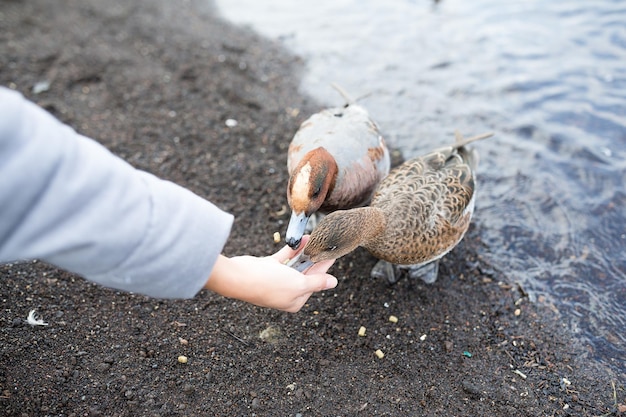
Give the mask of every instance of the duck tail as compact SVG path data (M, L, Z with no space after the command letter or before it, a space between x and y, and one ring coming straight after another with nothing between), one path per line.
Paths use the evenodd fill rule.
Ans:
M488 138L495 134L492 132L485 133L478 135L465 139L457 129L455 132L456 143L452 146L457 149L461 148L471 143Z
M369 92L357 97L358 98L354 98L347 93L342 87L335 83L331 83L331 85L346 101L346 103L344 107L347 107L351 105L356 105L356 103L365 98L368 97L373 94L373 92Z
M491 132L478 135L465 139L458 130L455 133L456 142L453 146L453 149L457 149L462 158L466 161L473 170L477 167L479 161L479 157L478 153L475 149L471 149L464 147L473 142L488 138L495 134Z
M346 101L346 107L350 105L356 104L356 100L351 96L341 87L337 84L335 83L331 83L331 85Z

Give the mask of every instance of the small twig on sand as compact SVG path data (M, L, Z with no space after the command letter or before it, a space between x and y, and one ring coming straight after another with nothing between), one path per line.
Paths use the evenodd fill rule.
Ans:
M243 339L228 331L224 329L221 329L222 331L232 337L246 346L249 346L249 343Z
M513 365L514 363L516 368L517 366L517 362L508 350L504 349L502 350L509 356L513 363Z
M611 382L613 393L613 398L614 404L613 402L612 410L598 417L607 417L614 414L618 412L618 406L616 390L615 383L612 379Z

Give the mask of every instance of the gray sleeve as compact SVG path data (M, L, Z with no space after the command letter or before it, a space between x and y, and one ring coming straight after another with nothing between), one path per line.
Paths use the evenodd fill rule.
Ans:
M0 262L39 259L50 263L108 287L164 298L192 298L206 283L212 268L230 233L233 217L202 198L181 187L134 168L93 140L82 136L15 92L0 86Z

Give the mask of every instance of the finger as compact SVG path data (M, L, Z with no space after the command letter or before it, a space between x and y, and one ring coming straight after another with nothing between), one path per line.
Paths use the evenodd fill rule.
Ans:
M326 279L326 286L325 284L324 290L327 290L336 288L338 284L338 282L337 278L331 275L327 274Z
M312 294L315 292L331 289L336 287L338 283L337 279L333 276L328 274L319 274L315 275L307 276L307 283L309 288L289 306L282 310L293 313L300 311Z
M337 278L332 275L323 273L321 274L307 275L307 293L312 292L316 292L330 289L335 288L338 284Z
M306 271L305 270L305 275L314 274L323 274L327 272L330 267L334 264L335 260L325 260L327 261L323 261L316 263L312 266Z

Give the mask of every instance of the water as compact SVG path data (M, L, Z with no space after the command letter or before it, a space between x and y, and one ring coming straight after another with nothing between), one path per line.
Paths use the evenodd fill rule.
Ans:
M475 218L487 247L481 255L506 277L521 284L535 298L544 297L558 308L576 336L592 346L594 358L622 370L626 369L626 252L626 12L626 4L618 0L577 1L573 0L536 1L444 0L437 4L424 0L383 2L350 0L287 1L220 0L216 2L223 16L236 23L250 25L262 34L278 40L308 62L302 89L322 103L338 106L344 102L328 84L335 81L354 96L373 93L361 101L377 121L390 144L401 149L406 159L452 140L455 128L468 135L494 130L497 136L475 145L482 157L478 172L480 186Z

